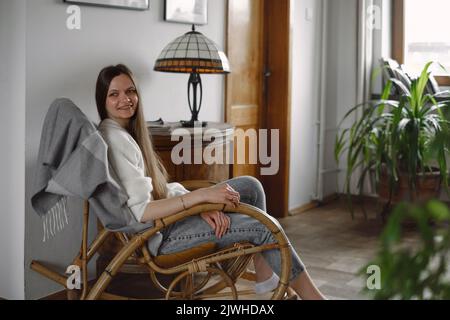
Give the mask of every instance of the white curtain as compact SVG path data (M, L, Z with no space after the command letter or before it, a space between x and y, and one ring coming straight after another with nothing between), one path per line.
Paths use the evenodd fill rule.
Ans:
M371 90L371 83L373 62L374 42L374 28L376 27L376 23L374 19L377 19L375 10L380 8L374 5L374 0L358 0L357 29L357 65L356 69L357 73L356 80L356 104L358 105L369 100L370 100ZM356 194L360 193L357 184L362 170L357 170L354 174L352 180L352 192ZM368 178L364 186L364 194L372 194L376 191L370 186L373 185L369 180ZM361 115L362 111L362 110L355 116L355 120Z
M374 29L377 27L378 21L375 21L380 18L379 13L381 12L379 7L374 5L374 0L358 0L358 37L357 46L358 50L357 73L357 79L356 102L359 104L370 99L371 83L373 60L374 36Z

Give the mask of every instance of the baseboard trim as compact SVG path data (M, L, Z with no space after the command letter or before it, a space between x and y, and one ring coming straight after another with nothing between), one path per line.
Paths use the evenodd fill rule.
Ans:
M340 197L341 196L337 193L336 193L329 195L324 198L320 203L320 205L324 205L329 204L329 203L339 199Z
M289 211L289 215L292 216L301 214L311 210L318 207L319 203L316 201L312 201L308 203L299 207L293 209Z
M322 206L328 204L333 201L337 200L340 196L336 193L335 193L326 197L321 201L312 201L306 204L299 207L293 209L289 211L289 215L292 216L301 214L309 211L320 206Z

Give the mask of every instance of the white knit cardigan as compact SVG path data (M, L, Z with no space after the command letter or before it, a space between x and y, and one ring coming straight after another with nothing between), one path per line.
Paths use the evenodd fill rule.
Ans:
M145 167L142 153L137 143L131 135L115 121L111 119L105 119L99 125L99 130L108 145L108 159L115 170L129 198L127 203L137 221L141 221L146 207L149 202L153 200L151 192L153 191L152 178L145 176ZM185 194L189 192L180 184L175 182L166 184L168 192L167 197L169 198Z

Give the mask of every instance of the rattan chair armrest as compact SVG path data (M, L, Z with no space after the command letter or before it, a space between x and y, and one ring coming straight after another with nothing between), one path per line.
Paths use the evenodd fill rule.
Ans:
M276 233L281 232L283 229L277 220L265 212L256 207L252 206L248 204L242 203L236 208L222 204L215 204L205 203L203 204L197 205L186 210L161 219L155 220L155 226L151 229L146 231L141 235L145 235L148 232L154 233L176 222L184 219L188 217L197 215L203 212L214 211L222 211L230 214L237 213L246 215L254 218L267 226L270 231Z

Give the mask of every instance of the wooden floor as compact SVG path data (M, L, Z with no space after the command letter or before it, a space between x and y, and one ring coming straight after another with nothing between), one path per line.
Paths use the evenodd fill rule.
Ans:
M315 284L329 300L364 300L370 298L361 292L366 285L366 279L357 274L359 270L374 258L378 247L378 238L384 226L376 213L379 209L375 203L364 204L369 218L365 219L364 215L360 209L356 209L354 220L344 203L338 199L326 205L308 211L304 213L282 219L280 221L287 235L306 267ZM256 296L248 296L249 299L264 298L268 295L260 297Z
M330 204L314 209L302 214L286 218L281 221L289 238L299 254L313 280L325 296L330 299L369 299L360 292L366 285L366 280L357 274L359 270L369 262L377 254L378 240L383 225L376 215L376 206L369 205L368 212L369 218L365 219L363 214L358 209L353 221L345 205L338 199Z

